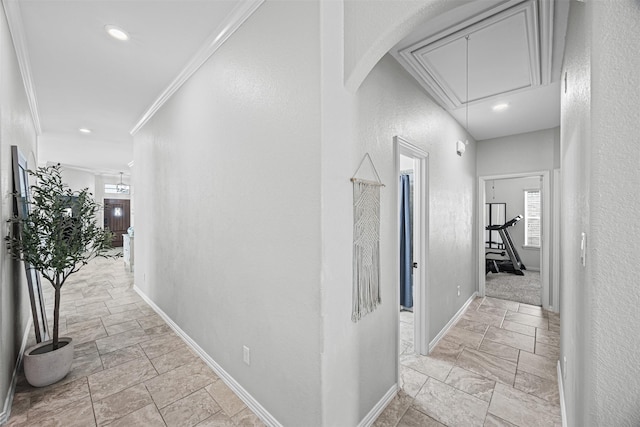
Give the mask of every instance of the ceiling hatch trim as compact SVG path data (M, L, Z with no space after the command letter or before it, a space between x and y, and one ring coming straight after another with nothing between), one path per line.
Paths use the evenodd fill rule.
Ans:
M549 2L542 1L540 7L537 0L528 0L507 9L497 7L494 15L486 17L486 13L481 13L465 21L441 31L398 51L399 56L424 89L447 110L459 108L467 102L472 103L484 100L490 100L505 95L549 84L551 79L551 64L553 37L553 0ZM464 74L465 62L464 49L465 37L469 35L477 40L488 34L495 34L521 23L524 27L524 34L520 35L521 48L513 50L520 55L520 80L497 82L495 88L479 88L469 84L469 100L466 100ZM452 58L454 50L460 58ZM516 61L512 58L507 60Z
M24 86L35 129L37 135L42 135L42 130L38 108L38 104L32 74L31 67L22 18L19 2L15 0L2 0L3 5L6 13L9 30L12 37L14 46Z
M539 4L540 28L541 60L542 84L545 85L550 84L552 80L553 66L554 20L554 0L550 1L541 1Z
M204 44L189 61L179 74L150 106L130 131L130 135L135 135L156 113L172 96L227 40L266 0L244 0L233 10L227 18L209 37Z

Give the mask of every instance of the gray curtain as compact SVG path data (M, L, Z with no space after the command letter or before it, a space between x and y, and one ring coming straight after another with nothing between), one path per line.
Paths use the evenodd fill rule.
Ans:
M412 245L411 190L410 175L401 175L401 197L400 220L400 230L401 234L400 239L400 304L407 309L413 307L412 278Z

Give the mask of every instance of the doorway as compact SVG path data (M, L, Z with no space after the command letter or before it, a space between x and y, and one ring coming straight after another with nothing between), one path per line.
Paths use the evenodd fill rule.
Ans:
M113 247L123 247L123 234L125 234L130 225L130 200L126 199L104 199L104 228L110 230L114 235L112 243Z
M522 302L533 305L540 305L547 310L551 309L549 276L550 266L550 187L548 171L480 177L478 190L479 270L479 296L490 296ZM501 225L505 230L486 230L487 225L497 228Z
M401 137L394 138L397 185L398 250L397 265L398 279L397 296L399 338L398 343L398 354L411 353L427 355L429 342L426 311L427 294L428 246L427 238L428 234L428 187L427 182L428 154Z

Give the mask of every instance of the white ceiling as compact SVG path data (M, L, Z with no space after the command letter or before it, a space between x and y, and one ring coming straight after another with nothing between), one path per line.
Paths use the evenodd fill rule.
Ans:
M28 76L27 87L40 129L39 158L40 163L55 162L108 172L128 171L127 165L133 158L131 131L143 120L159 98L166 97L198 67L263 0L164 0L160 1L138 0L115 1L101 0L3 0L23 74ZM107 35L104 27L109 24L124 28L131 36L130 41L120 42ZM82 127L91 129L92 133L87 135L77 132Z
M435 20L427 23L392 49L391 53L416 79L430 96L451 114L477 141L555 127L560 125L560 68L563 55L568 7L568 2L561 0L481 0L462 6ZM493 111L492 106L506 102L510 108L500 112Z
M265 0L3 0L8 20L39 134L39 159L41 163L54 162L107 174L128 173L128 163L133 159L132 134ZM560 64L562 59L568 4L565 0L490 0L479 0L471 2L433 20L398 44L391 52L421 83L427 92L464 125L466 94L466 34L471 34L469 48L469 130L477 140L559 126ZM130 32L131 40L122 43L109 37L103 28L111 23ZM489 107L498 100L508 101L512 108L499 114L493 113ZM77 132L82 126L94 131L88 135ZM532 36L540 41L539 46L532 45ZM501 12L507 14L497 19L490 17Z

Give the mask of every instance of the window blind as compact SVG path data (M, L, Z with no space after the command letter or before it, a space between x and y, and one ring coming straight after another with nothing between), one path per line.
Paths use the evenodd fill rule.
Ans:
M524 193L525 213L524 217L525 223L525 246L537 247L541 247L541 193L539 189L534 189L532 190L525 190Z

